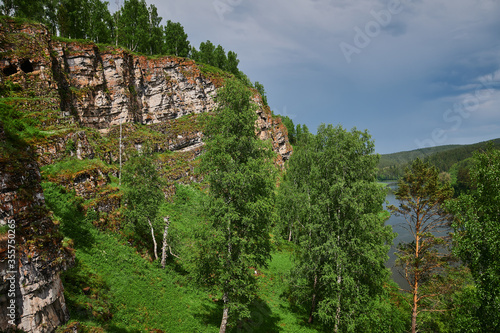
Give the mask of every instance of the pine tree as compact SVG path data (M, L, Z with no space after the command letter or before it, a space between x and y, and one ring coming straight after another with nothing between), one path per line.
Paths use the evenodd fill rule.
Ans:
M408 228L414 240L410 243L403 243L398 245L397 259L396 264L402 268L402 275L408 283L410 289L404 290L412 295L411 303L412 313L411 312L412 333L417 332L417 318L422 300L437 295L431 294L422 294L420 287L434 274L444 267L453 259L449 251L446 251L449 244L449 238L448 234L451 216L444 210L444 202L453 197L453 190L449 184L440 182L438 170L417 158L406 171L404 176L398 181L398 189L395 194L400 203L399 207L389 206L392 212L405 218Z

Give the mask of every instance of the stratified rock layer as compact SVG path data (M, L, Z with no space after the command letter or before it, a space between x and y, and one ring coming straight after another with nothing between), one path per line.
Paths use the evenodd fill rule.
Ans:
M4 19L0 27L0 37L6 41L0 47L3 56L0 60L0 68L5 76L13 76L12 80L24 87L36 84L38 94L45 99L40 102L50 109L59 103L60 109L57 119L53 119L52 123L70 124L75 122L83 126L94 128L106 133L109 129L122 123L156 124L189 115L213 111L217 106L214 100L218 89L225 79L212 73L204 73L203 67L188 59L175 57L150 58L132 54L120 48L109 46L100 48L90 42L70 42L51 40L47 30L41 25L24 26ZM272 139L274 149L279 156L277 163L282 165L284 160L288 159L292 149L288 141L287 132L280 118L273 118L270 109L262 103L260 96L255 92L254 102L258 105L257 133L261 139ZM29 76L23 69L28 61L30 65ZM59 93L59 102L55 100L53 92ZM198 139L191 143L199 145L202 140ZM183 149L188 146L182 145L179 149ZM49 95L53 100L47 101ZM178 149L175 145L171 149ZM25 105L31 108L36 106Z
M13 232L0 235L0 312L0 330L7 330L10 320L20 329L29 332L51 332L69 318L65 303L62 284L58 273L72 260L71 254L62 247L62 236L53 222L45 205L44 197L40 183L41 177L39 169L29 147L7 137L0 122L0 224L5 228L8 223L15 223L15 238ZM8 310L8 305L15 303L16 309L14 314Z
M111 46L99 47L89 42L70 42L52 39L46 28L39 24L21 24L7 18L0 18L0 85L7 83L15 90L15 96L6 102L36 121L34 126L45 132L42 136L30 138L28 144L20 142L1 145L9 140L0 123L0 225L12 219L16 225L16 267L12 274L8 266L8 234L0 234L0 331L8 327L6 308L10 300L6 295L10 285L8 278L16 275L16 326L28 332L51 332L68 318L59 274L72 259L71 253L62 247L62 238L47 209L41 187L39 166L53 164L69 156L74 156L79 159L97 159L115 165L105 172L101 166L93 166L68 176L51 180L62 185L88 200L88 206L97 211L110 213L120 205L119 190L109 186L109 173L116 174L119 156L126 160L131 151L142 149L144 143L150 143L157 152L177 151L162 157L161 163L168 166L162 174L168 181L183 182L199 181L193 169L203 149L203 136L199 114L215 110L217 89L221 87L229 74L216 74L188 59L173 57L148 58ZM292 152L286 129L279 118L274 118L269 108L263 105L260 95L254 90L254 103L258 105L256 133L262 140L271 140L277 156L276 164L282 166ZM123 127L123 155L118 154L118 127ZM146 124L149 137L144 137L140 131Z

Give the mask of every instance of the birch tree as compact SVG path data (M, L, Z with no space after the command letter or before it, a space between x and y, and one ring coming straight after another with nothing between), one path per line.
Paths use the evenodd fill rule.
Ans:
M370 331L362 322L362 318L379 315L372 311L371 305L383 292L383 285L388 282L389 272L384 263L388 257L387 252L394 236L390 227L384 225L382 214L382 204L385 198L385 190L375 182L375 174L378 156L373 154L374 146L367 132L362 132L355 129L349 132L340 126L322 125L318 128L317 134L297 156L292 155L289 172L293 172L296 179L300 179L298 190L306 195L303 201L304 209L307 213L300 222L299 247L296 266L291 273L293 278L291 295L293 300L307 311L310 325L317 320L335 332Z
M270 257L270 238L269 231L273 211L275 180L275 169L273 163L275 157L269 142L263 142L256 137L255 121L257 116L251 100L251 91L236 80L228 80L225 87L218 91L217 100L219 107L206 126L205 133L207 138L206 151L202 157L201 170L206 173L209 186L209 195L207 211L210 221L210 234L206 242L206 251L200 258L200 265L211 264L206 278L213 280L222 293L223 311L220 329L221 333L234 323L251 315L248 306L255 296L256 281L252 267L264 266Z
M159 208L165 200L163 191L161 189L163 182L155 166L151 152L146 148L144 151L130 158L124 166L123 173L124 197L124 202L127 206L126 215L127 219L133 227L135 233L144 240L151 236L152 245L152 250L155 260L158 260L158 248L156 238L155 224L157 224Z

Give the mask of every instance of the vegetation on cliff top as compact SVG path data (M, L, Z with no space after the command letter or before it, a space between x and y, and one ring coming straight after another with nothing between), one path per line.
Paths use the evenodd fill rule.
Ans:
M97 157L81 161L74 158L75 142L67 140L64 155L42 168L46 201L65 237L65 244L75 248L76 265L63 274L71 320L69 327L79 327L84 331L120 331L213 332L219 328L222 313L230 331L279 332L356 331L404 331L411 326L410 300L396 291L383 264L393 235L383 222L387 214L382 211L384 191L375 182L375 157L368 133L328 125L319 127L317 136L283 116L289 132L298 148L276 189L269 147L256 140L253 126L255 113L249 112L249 91L209 63L228 71L229 55L207 41L198 56L210 65L200 65L205 74L224 75L228 89L221 92L221 100L228 109L211 116L207 133L212 140L203 159L202 173L194 173L192 167L200 162L196 153L171 153L166 150L130 159L123 185L116 182L118 130L113 128L106 136L78 125L59 123L48 131L45 122L36 122L46 114L32 108L43 96L43 92L26 89L2 81L0 115L10 139L0 146L2 154L9 152L9 158L28 144L34 147L70 129L86 131ZM460 268L441 271L423 291L436 294L436 312L415 318L414 326L439 332L498 330L498 227L498 174L500 157L495 151L475 155L471 162L474 166L466 193L448 207L456 214L456 252L469 267L472 273ZM191 131L199 116L191 116L176 121L150 126L132 124L125 128L129 158L137 141L154 141L161 137ZM156 258L152 239L162 239L165 216L170 218L167 243L170 251L164 271ZM77 176L96 169L108 176L103 185L92 188L87 176L76 181ZM22 1L3 1L2 10L28 16ZM69 21L75 13L60 14L66 21L57 18L54 24L68 24L66 31L84 27ZM90 199L76 196L73 187L82 183L91 194ZM128 47L153 52L151 44L142 47L137 39L130 39ZM187 185L186 168L196 180L206 179L203 183ZM154 184L154 193L148 191L148 182L159 177L168 179ZM16 112L20 100L30 103L25 113ZM159 22L153 6L149 6L148 19ZM255 86L265 100L265 88L256 81ZM461 285L452 292L445 292L446 285ZM145 2L129 0L128 4L138 4L144 10ZM234 73L248 86L251 82L239 73ZM56 107L45 111L52 114L59 113ZM437 184L447 179L432 177ZM51 17L44 8L43 20ZM98 5L102 1L81 1ZM237 64L235 53L230 61Z

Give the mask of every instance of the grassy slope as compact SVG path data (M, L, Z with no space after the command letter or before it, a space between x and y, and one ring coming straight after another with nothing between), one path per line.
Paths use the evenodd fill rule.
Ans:
M59 187L51 183L44 183L44 190L48 205L60 221L64 235L74 241L77 265L62 275L66 287L66 296L71 314L71 319L80 321L83 325L101 327L110 332L142 332L158 329L168 332L213 332L215 327L211 321L211 313L217 309L217 304L210 300L208 293L198 290L180 273L169 267L165 270L160 269L156 263L152 263L142 257L137 251L118 235L99 231L90 222L91 218L86 218L79 208L78 200L72 193L66 193Z
M102 332L147 332L157 329L167 332L217 332L222 312L220 295L213 295L191 281L190 276L179 263L171 261L165 270L160 269L157 263L151 262L143 256L120 235L100 231L91 224L91 214L86 217L79 207L82 201L53 183L43 183L47 203L60 223L67 242L74 242L76 265L62 275L66 289L65 294L71 316L70 324L76 321L83 325L83 331ZM282 295L288 287L287 274L292 265L292 248L283 247L274 252L269 267L258 271L259 297L253 304L252 319L241 327L242 331L259 332L317 332L305 325L306 318L292 311L288 302ZM199 208L202 192L186 185L181 193L182 198L169 207L174 229L183 237L190 233L200 220Z

